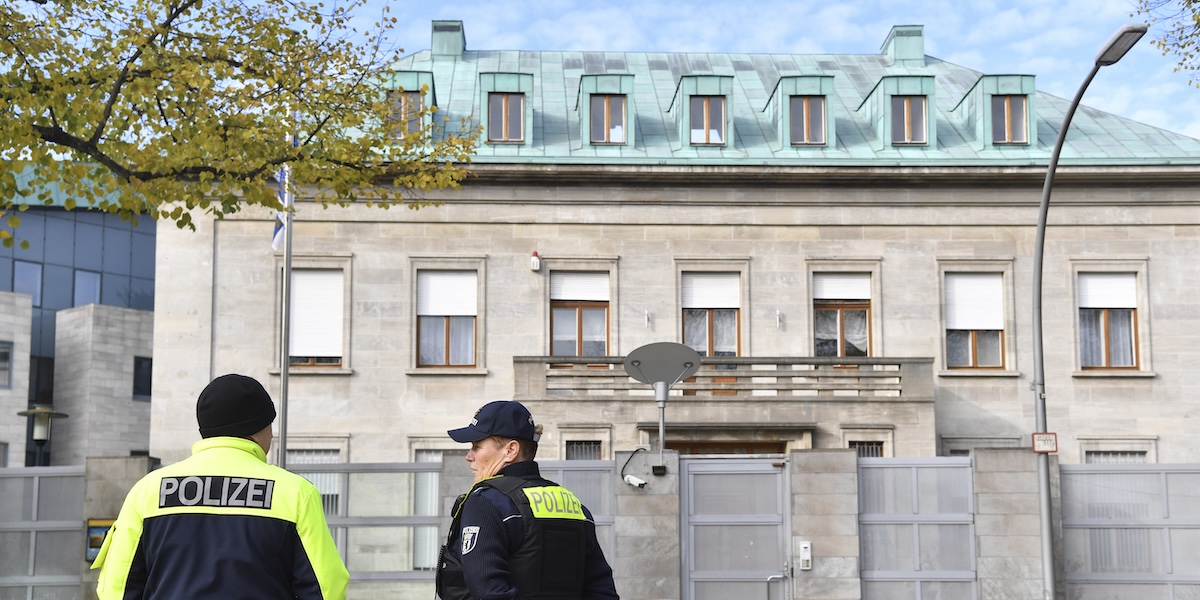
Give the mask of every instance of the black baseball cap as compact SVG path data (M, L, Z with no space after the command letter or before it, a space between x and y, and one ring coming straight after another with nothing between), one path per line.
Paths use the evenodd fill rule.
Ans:
M473 443L492 436L532 441L538 441L534 420L527 408L517 401L496 401L486 404L477 411L468 426L448 431L449 436L458 443Z

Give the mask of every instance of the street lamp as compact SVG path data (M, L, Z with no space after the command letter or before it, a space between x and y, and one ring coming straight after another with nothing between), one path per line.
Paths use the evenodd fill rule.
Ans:
M1032 385L1035 397L1036 433L1047 433L1044 370L1042 310L1042 273L1046 223L1052 185L1059 158L1071 120L1087 88L1101 67L1111 65L1119 61L1128 51L1147 31L1147 26L1130 24L1123 27L1114 34L1097 54L1093 67L1079 88L1064 117L1048 166L1042 194L1035 243L1033 273L1033 298L1032 313L1034 360L1034 379ZM1049 453L1038 452L1040 519L1042 544L1044 600L1055 600L1055 578L1052 533L1049 464Z
M44 404L37 404L30 408L19 412L18 415L32 419L32 438L36 445L35 466L49 466L43 464L44 460L44 446L50 440L52 420L58 418L68 418L67 414L55 411L52 406Z

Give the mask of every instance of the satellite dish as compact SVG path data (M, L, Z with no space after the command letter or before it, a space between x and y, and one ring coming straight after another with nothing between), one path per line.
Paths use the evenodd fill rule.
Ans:
M628 354L624 362L624 367L627 374L640 382L652 384L664 382L669 386L693 375L700 367L701 357L695 350L684 344L669 342L658 342L641 346Z

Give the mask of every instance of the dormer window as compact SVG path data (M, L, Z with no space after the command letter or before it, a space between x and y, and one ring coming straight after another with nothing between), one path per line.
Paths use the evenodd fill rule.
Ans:
M790 139L792 145L824 145L826 140L825 129L825 96L791 96L789 120L790 126Z
M725 143L725 96L690 96L690 140L693 145L721 145Z
M627 127L626 96L622 94L591 94L590 99L590 114L591 120L590 139L593 144L625 144Z
M422 123L420 113L422 109L422 96L420 92L393 90L388 92L388 98L391 108L390 119L394 126L392 133L394 137L402 137L407 134L418 132L422 129Z
M891 99L891 114L892 144L897 145L919 145L927 143L926 96L893 95Z
M1029 140L1027 126L1027 95L1022 95L991 95L992 109L991 117L992 123L992 140L994 144L1027 144Z
M522 142L524 138L524 93L505 93L493 92L488 95L488 141L493 142Z

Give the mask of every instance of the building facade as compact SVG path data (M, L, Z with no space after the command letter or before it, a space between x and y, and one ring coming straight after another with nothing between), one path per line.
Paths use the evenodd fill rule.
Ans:
M925 55L921 26L895 26L876 55L810 55L488 51L468 49L461 21L435 21L431 49L404 58L386 80L402 111L434 103L451 125L468 116L484 133L462 190L426 194L441 205L414 211L383 211L363 206L325 209L299 198L294 233L287 420L289 462L425 462L457 448L445 435L490 399L521 399L546 426L540 457L608 459L640 447L701 454L782 453L803 449L856 448L861 456L924 457L967 453L976 448L1028 447L1034 426L1031 307L1034 244L1040 193L1051 148L1069 101L1036 91L1034 75L984 74ZM1062 154L1049 220L1043 281L1048 422L1063 462L1187 462L1200 450L1191 420L1200 405L1190 370L1200 319L1190 300L1200 278L1199 141L1085 108L1076 117ZM283 256L270 248L272 214L248 211L219 220L197 219L197 231L158 231L150 453L167 462L180 460L195 440L194 399L211 378L231 371L255 376L279 399ZM625 373L623 357L648 343L686 344L705 358L695 377L677 383L661 414L652 390Z
M81 465L85 456L126 456L149 451L148 427L151 378L156 226L152 219L141 219L136 225L103 212L62 209L62 197L54 196L55 206L36 206L19 213L21 224L13 231L18 244L0 251L0 321L12 325L0 332L0 444L0 467L32 466L36 464ZM31 419L16 414L36 405L48 405L68 417L54 420L51 438L41 448L33 441ZM129 329L110 329L116 321ZM107 414L110 419L92 420L98 414Z

